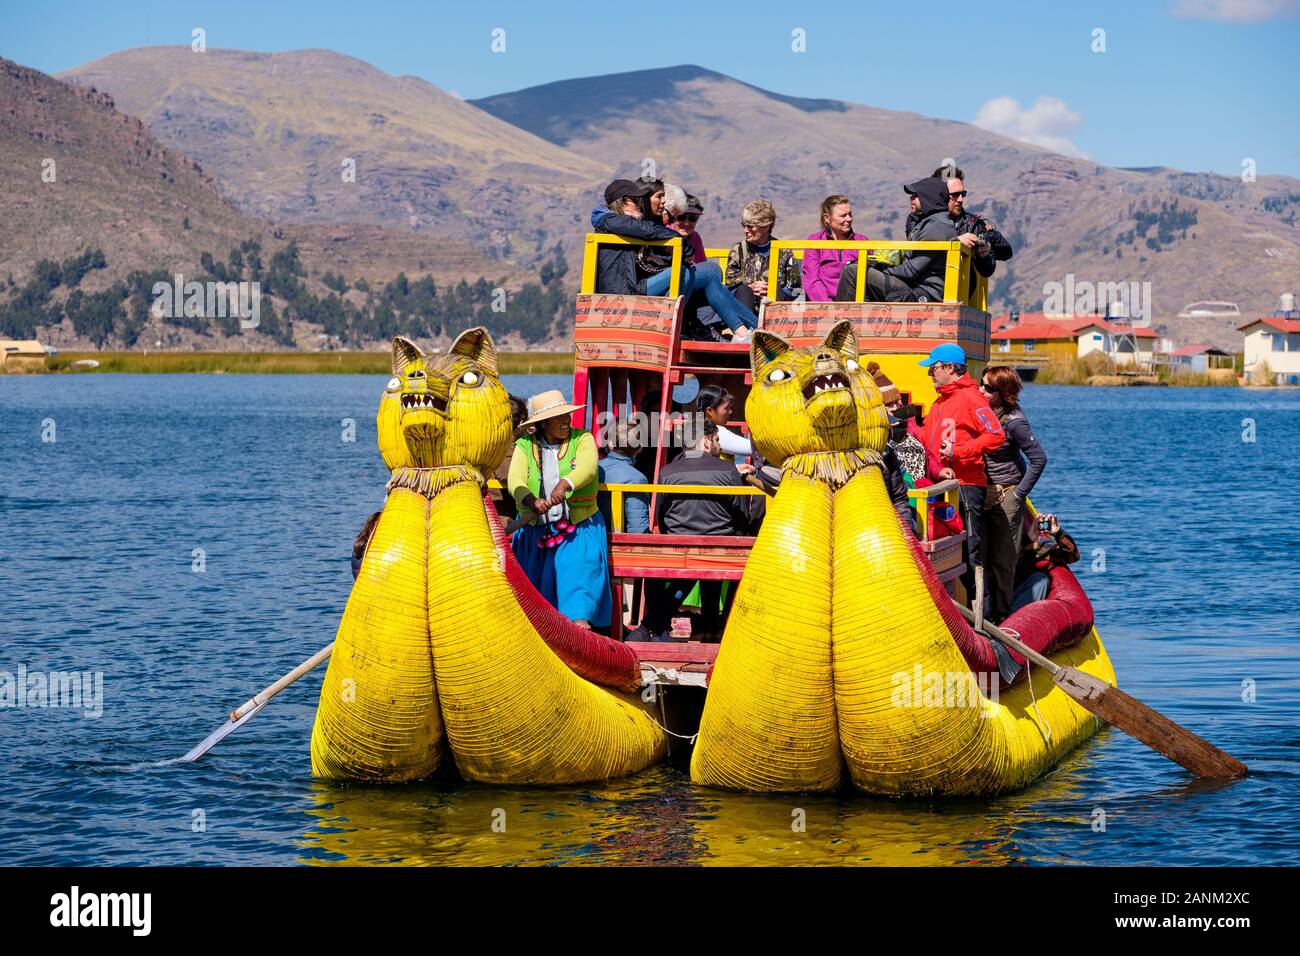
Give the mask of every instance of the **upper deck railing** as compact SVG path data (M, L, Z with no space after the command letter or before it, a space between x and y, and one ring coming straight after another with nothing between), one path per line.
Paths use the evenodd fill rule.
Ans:
M791 250L796 259L802 260L807 249L854 251L860 256L887 251L945 251L945 263L943 303L964 305L987 313L987 278L974 271L970 251L958 241L828 240L772 240L769 257L768 289L777 288L780 251ZM640 240L602 233L588 233L586 237L581 288L583 294L594 294L599 247L623 245L670 247L673 252L668 297L676 298L679 293L683 250L683 239ZM729 248L705 248L706 258L718 261L725 277ZM865 301L866 269L857 269L854 302Z
M672 251L671 273L667 298L674 299L679 295L681 269L683 257L683 243L681 238L661 240L641 240L603 233L588 233L585 240L582 279L580 291L583 294L595 294L596 270L599 247L621 245L663 247L670 247Z

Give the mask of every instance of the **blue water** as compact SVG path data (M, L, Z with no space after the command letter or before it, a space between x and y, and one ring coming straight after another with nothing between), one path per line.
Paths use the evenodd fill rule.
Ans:
M386 472L375 449L374 412L385 379L360 376L61 375L0 378L0 671L101 671L104 691L102 717L70 709L0 709L0 864L585 863L1013 863L1272 864L1294 861L1300 848L1300 630L1295 609L1300 537L1294 502L1300 476L1300 390L1027 388L1024 405L1052 458L1033 499L1059 514L1085 554L1078 568L1121 682L1128 691L1246 761L1254 772L1241 783L1202 784L1118 731L1107 730L1022 793L991 800L902 804L860 797L741 796L701 789L666 767L602 786L547 790L422 784L378 787L318 783L309 776L308 742L321 671L301 681L197 765L154 765L183 753L222 723L228 710L331 640L350 588L348 548L365 515L381 506ZM569 384L563 376L506 379L519 395ZM796 808L806 812L806 832L790 827ZM345 419L355 420L355 441L345 441Z

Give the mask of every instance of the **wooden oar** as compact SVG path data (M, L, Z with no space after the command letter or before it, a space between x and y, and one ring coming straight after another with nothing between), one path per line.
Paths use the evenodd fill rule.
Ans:
M534 523L540 516L534 512L533 514L521 516L513 519L504 525L503 532L504 536L508 537L521 527Z
M303 662L230 713L228 722L219 728L179 759L179 762L194 762L253 717L277 694L328 659L335 645L331 643Z
M1069 665L1059 665L986 620L982 631L1051 673L1054 681L1073 699L1087 710L1185 768L1198 777L1210 779L1234 779L1246 776L1248 769L1245 765L1180 725L1110 684ZM954 601L954 605L972 625L976 616L971 610Z

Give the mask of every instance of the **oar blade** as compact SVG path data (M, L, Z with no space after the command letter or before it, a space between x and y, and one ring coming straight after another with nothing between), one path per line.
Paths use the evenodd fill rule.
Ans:
M195 762L228 736L259 713L266 705L266 700L256 706L237 720L230 720L211 734L181 758L179 762Z
M1197 777L1209 779L1236 779L1246 776L1248 769L1245 765L1200 737L1117 688L1074 667L1063 666L1053 678L1070 696L1095 715L1187 769Z

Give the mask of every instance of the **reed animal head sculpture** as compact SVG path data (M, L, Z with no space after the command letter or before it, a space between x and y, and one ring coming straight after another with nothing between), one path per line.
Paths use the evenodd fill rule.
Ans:
M468 466L488 475L495 470L511 446L512 434L508 394L498 377L495 345L486 329L478 326L462 333L446 353L425 354L411 341L398 335L393 341L392 376L380 402L377 419L379 449L389 469Z
M876 385L859 360L857 337L850 321L837 323L819 346L796 348L779 336L761 331L755 333L750 346L754 385L746 402L746 414L755 445L763 456L776 464L798 456L823 456L856 452L873 461L886 446L889 421Z

